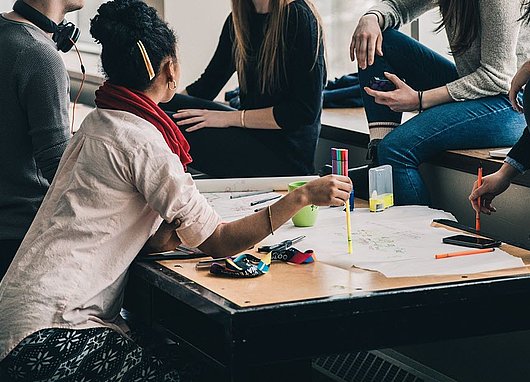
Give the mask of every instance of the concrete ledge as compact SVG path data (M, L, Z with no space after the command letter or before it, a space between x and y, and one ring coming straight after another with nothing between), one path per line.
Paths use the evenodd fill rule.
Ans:
M456 150L451 150L446 152L441 156L430 162L433 164L439 166L456 170L467 173L476 175L478 166L479 166L481 162L484 169L484 174L490 174L498 170L503 165L503 160L490 157L488 152L497 148L492 148L490 149ZM515 178L512 182L514 184L526 187L530 187L530 172L528 172Z

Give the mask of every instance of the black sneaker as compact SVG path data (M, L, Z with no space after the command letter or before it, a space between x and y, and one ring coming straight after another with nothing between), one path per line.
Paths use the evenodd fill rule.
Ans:
M374 139L369 142L367 149L368 149L366 157L367 160L371 162L371 167L376 167L378 163L377 153L377 149L378 145L381 140L382 139Z

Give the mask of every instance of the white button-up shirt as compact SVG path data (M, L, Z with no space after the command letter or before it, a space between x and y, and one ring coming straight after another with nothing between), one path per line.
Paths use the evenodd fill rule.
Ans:
M181 222L176 232L184 244L193 247L200 245L212 234L220 222L220 218L198 191L190 175L185 173L178 156L171 152L158 130L150 123L128 112L96 109L85 120L65 151L54 180L24 240L0 286L0 361L28 335L45 328L67 328L78 329L103 326L118 329L117 325L128 268L139 251L164 220Z

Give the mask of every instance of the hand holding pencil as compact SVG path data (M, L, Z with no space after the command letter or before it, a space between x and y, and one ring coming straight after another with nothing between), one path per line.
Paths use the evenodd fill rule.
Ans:
M496 212L496 208L491 204L495 197L507 190L511 183L511 179L518 175L517 170L507 163L504 163L500 170L490 175L483 177L480 187L477 180L474 184L472 191L469 197L471 203L474 210L477 212L479 211L484 214L491 215L491 213Z

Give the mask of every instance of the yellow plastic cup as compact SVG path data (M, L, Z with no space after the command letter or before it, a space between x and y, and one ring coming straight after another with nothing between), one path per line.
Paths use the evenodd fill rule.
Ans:
M309 205L304 207L295 214L292 218L293 224L297 227L310 227L314 225L316 221L318 214L318 206L313 205ZM306 181L299 181L297 182L293 182L288 185L288 191L291 192L297 188L301 187L307 183Z

